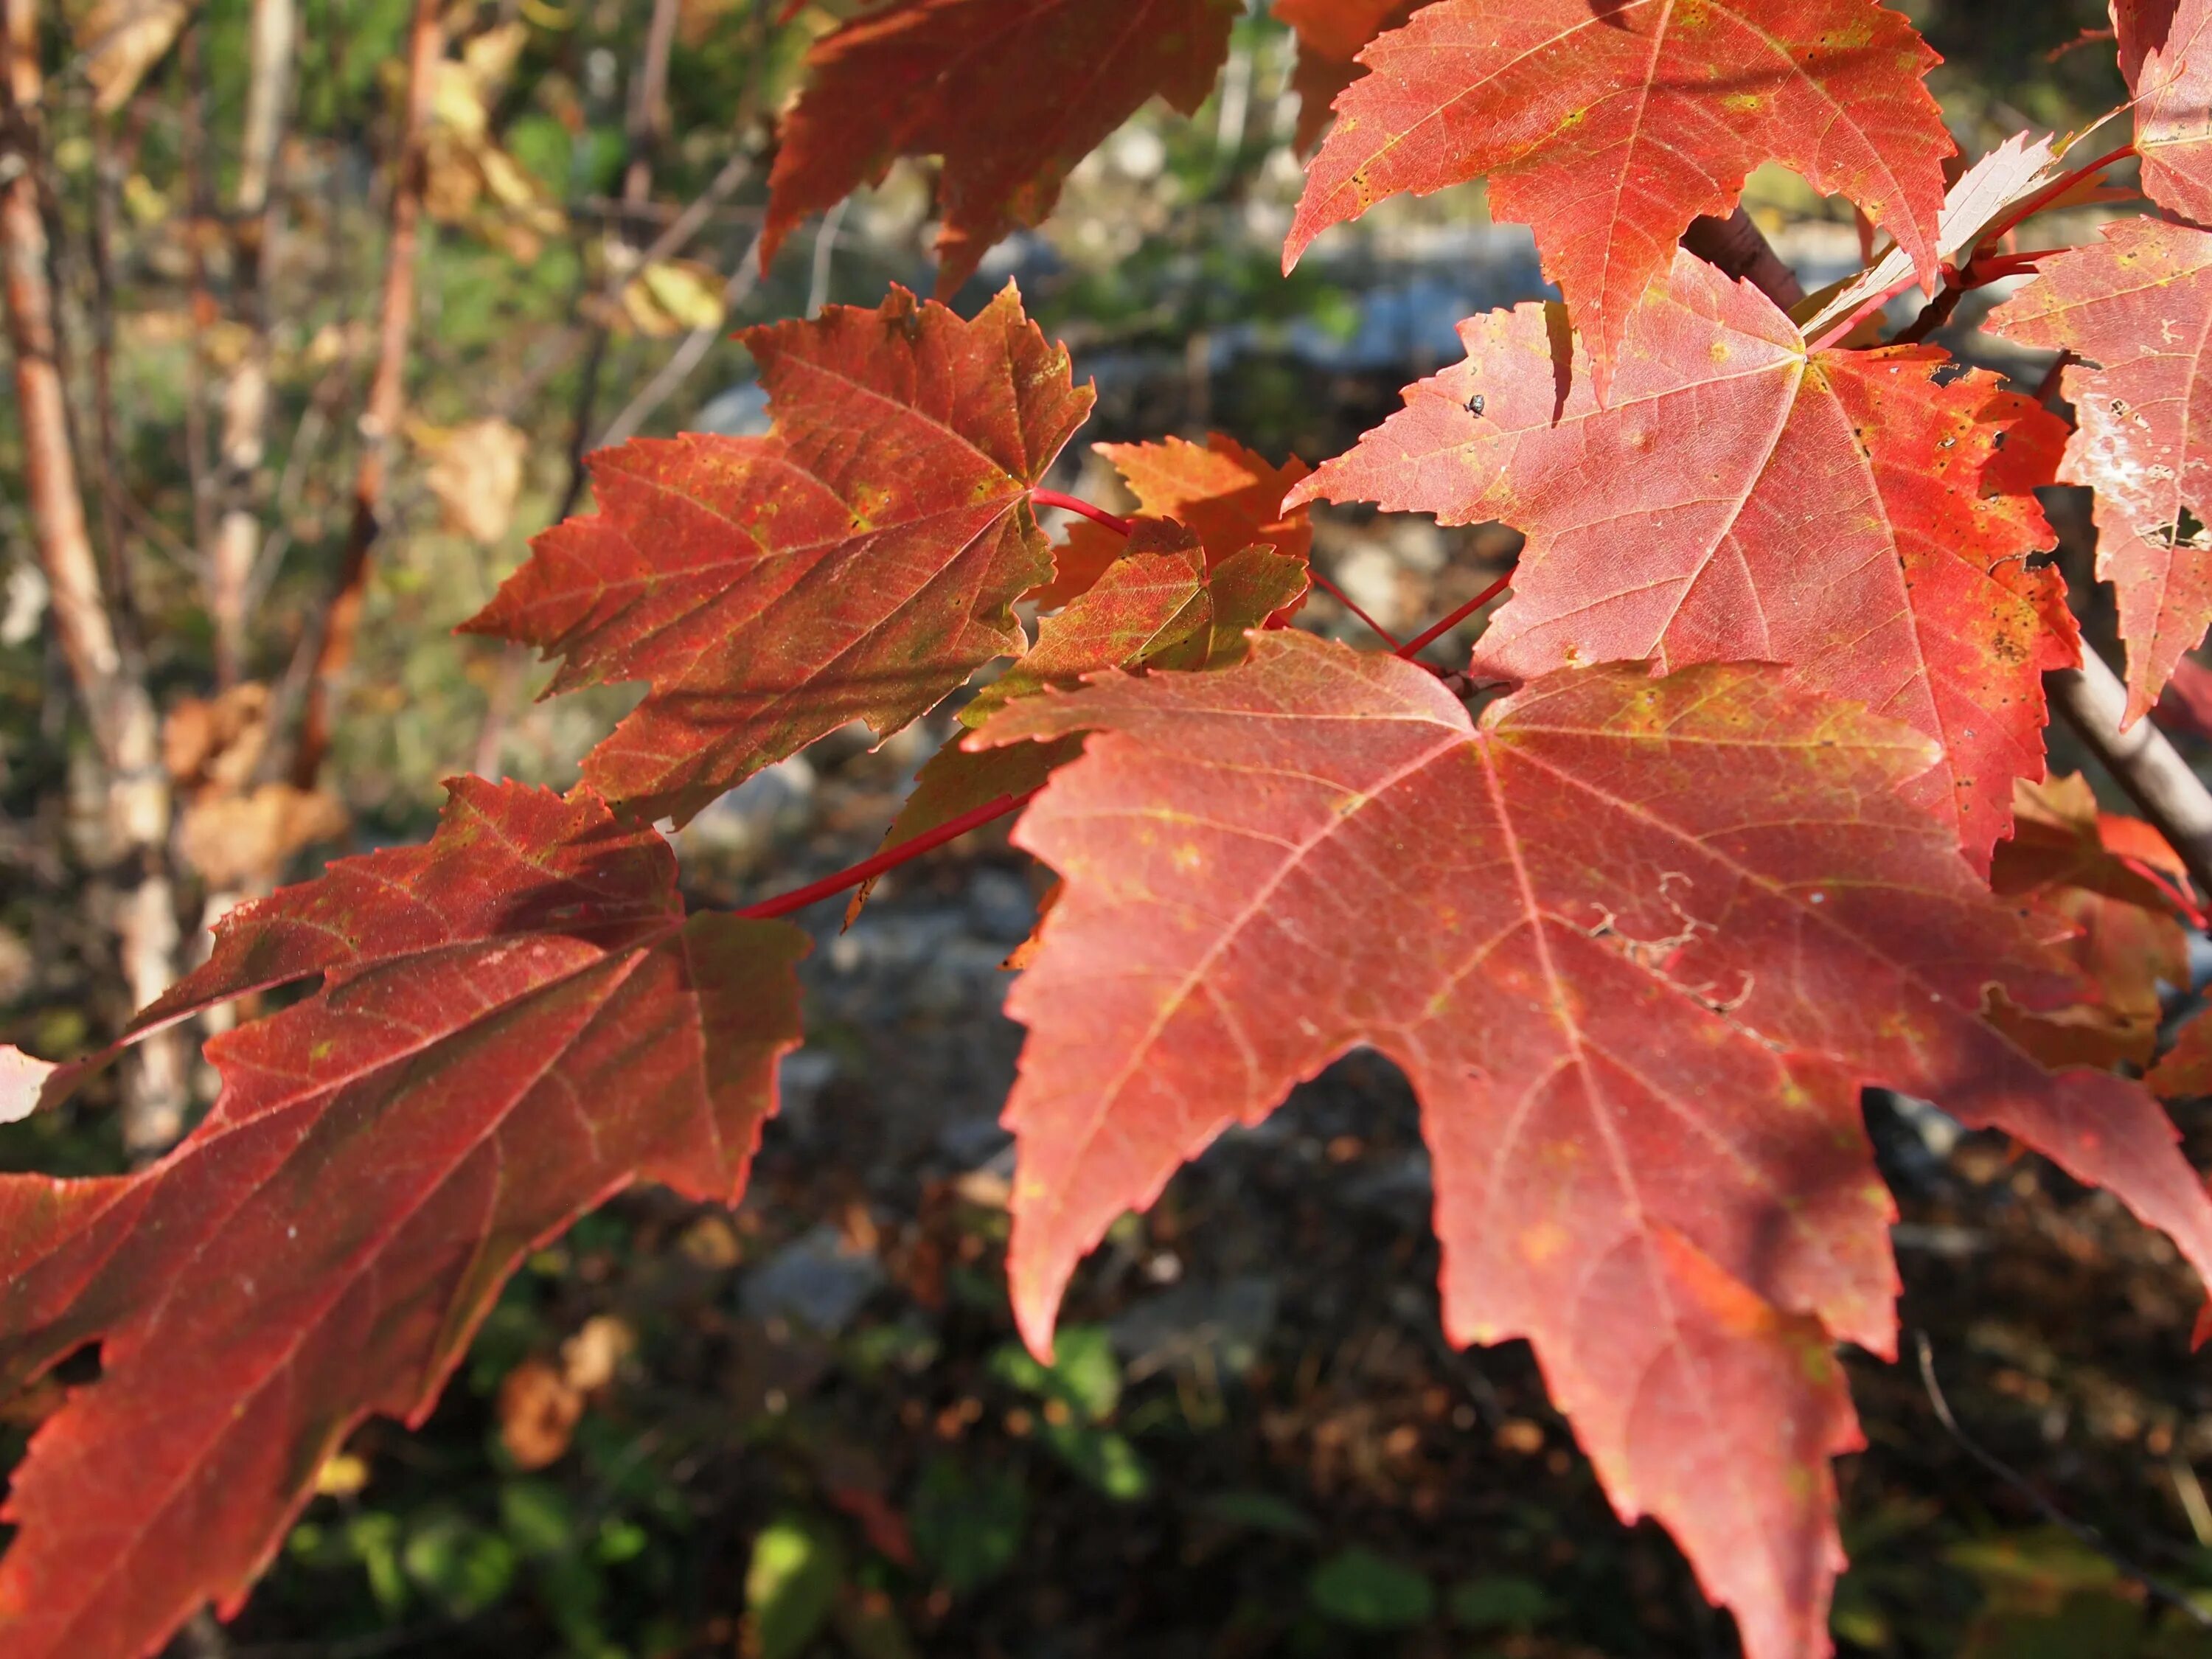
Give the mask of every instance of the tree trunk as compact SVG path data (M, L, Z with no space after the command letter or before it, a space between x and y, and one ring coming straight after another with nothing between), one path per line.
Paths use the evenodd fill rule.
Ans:
M214 625L218 680L227 686L246 676L247 605L262 538L260 511L270 400L270 353L265 276L275 227L270 191L286 115L297 31L295 0L255 0L251 21L250 72L233 228L234 313L248 331L247 348L224 388L216 488L222 510L209 560L210 606Z
M167 988L174 975L179 936L167 854L172 800L161 757L158 721L136 653L118 633L87 530L58 361L46 233L40 206L41 87L35 0L0 0L5 8L4 130L0 148L9 165L0 193L0 261L4 261L4 299L22 431L28 509L58 644L83 704L106 777L109 851L118 895L116 914L120 962L135 1006L143 1006ZM182 1133L187 1053L176 1034L164 1034L137 1046L125 1072L124 1139L141 1156L160 1151Z

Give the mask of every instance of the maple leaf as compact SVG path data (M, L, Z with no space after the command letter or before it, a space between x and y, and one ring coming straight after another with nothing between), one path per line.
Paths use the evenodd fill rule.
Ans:
M2078 662L2076 635L2058 573L2022 562L2055 539L2031 493L2063 428L2046 411L1929 346L1809 353L1796 326L1762 295L1684 252L1631 319L1611 404L1596 404L1579 338L1570 370L1559 310L1536 303L1462 322L1468 360L1406 391L1407 407L1297 487L1291 498L1367 499L1456 525L1501 519L1528 533L1512 594L1475 647L1474 673L1516 681L1592 661L1652 659L1661 668L1755 659L1788 664L1798 682L1902 720L1942 745L1942 763L1911 786L1978 861L2008 824L2014 779L2044 773L2042 671Z
M1948 188L1935 240L1939 260L1947 266L1964 266L1987 233L2060 176L2051 139L2022 133L2011 137L1972 164ZM1815 295L1793 312L1807 340L1817 340L1862 308L1892 294L1917 275L1913 260L1894 243L1864 270Z
M1036 645L961 710L959 732L918 771L913 790L885 836L886 846L906 841L999 799L1028 794L1080 750L1079 738L969 750L961 740L1006 703L1049 685L1073 686L1087 674L1115 667L1193 671L1220 665L1242 657L1245 631L1294 606L1307 587L1306 562L1264 545L1250 546L1208 568L1208 555L1190 530L1172 521L1139 517L1126 541L1127 551L1064 611L1042 623ZM848 906L848 924L859 913L871 890L863 885Z
M2130 859L2185 881L2185 871L2154 829L2140 821L2100 814L2087 782L2077 774L2039 785L2022 780L2016 786L2014 834L1995 849L1991 887L1999 896L2022 899L2059 926L2058 946L2073 959L2093 995L2078 1004L2033 1016L2003 1009L1999 1023L2046 1064L2148 1064L2154 1050L2162 1012L2159 986L2188 983L2186 939L2165 895Z
M1328 125L1333 100L1359 76L1356 60L1361 48L1385 30L1401 27L1425 0L1277 0L1272 15L1294 31L1299 52L1291 84L1301 101L1293 144L1300 155L1310 153Z
M598 509L537 537L532 555L464 630L523 641L565 659L547 695L605 680L647 679L642 703L584 760L584 778L613 805L648 819L672 813L680 823L744 777L856 718L886 734L923 714L984 662L1025 645L1011 603L1050 574L1049 554L1028 495L1089 411L1092 392L1073 386L1065 349L1047 344L1010 285L971 322L896 288L879 309L829 307L819 319L757 327L743 334L770 396L775 428L769 438L687 437L632 442L592 458Z
M1401 191L1425 194L1486 173L1492 216L1532 225L1545 268L1590 341L1597 392L1604 399L1630 317L1649 284L1664 279L1678 238L1698 216L1728 216L1751 169L1769 160L1791 166L1825 193L1849 196L1907 251L1931 292L1937 276L1935 233L1945 190L1941 163L1955 150L1920 76L1938 59L1901 15L1866 0L1439 0L1360 54L1369 73L1337 100L1338 121L1313 162L1285 250L1286 271L1318 233Z
M866 184L879 183L899 155L941 156L939 295L948 295L973 273L989 246L1018 227L1036 227L1049 215L1069 170L1157 93L1183 114L1194 113L1214 86L1241 0L899 0L851 21L816 44L808 56L813 79L781 123L760 252L764 269L792 228Z
M1453 693L1418 666L1283 631L1255 635L1248 663L1210 675L1109 676L1010 704L977 735L983 743L1092 736L1019 821L1014 838L1061 875L1066 890L1007 1007L1030 1029L1004 1120L1018 1139L1009 1272L1018 1324L1041 1355L1076 1260L1228 1125L1264 1119L1291 1086L1364 1043L1401 1066L1419 1095L1434 1169L1446 1330L1459 1343L1526 1337L1623 1516L1652 1513L1674 1530L1711 1595L1735 1608L1752 1659L1825 1654L1827 1595L1838 1560L1827 1458L1857 1442L1829 1337L1894 1352L1892 1207L1874 1170L1856 1104L1861 1085L1882 1081L2017 1135L2172 1233L2200 1270L2212 1266L2212 1208L2158 1107L2136 1085L2103 1073L2048 1073L1979 1016L1986 986L2038 1006L2069 982L2019 915L1992 899L1938 823L1896 790L1934 757L1924 738L1753 665L1709 665L1655 679L1639 665L1585 669L1540 680L1473 720Z
M2154 200L2186 219L2212 224L2212 126L2206 122L2207 104L2212 101L2212 4L2206 0L2116 0L2112 8L2122 71L2134 98L2136 148L2141 157L2143 191Z
M2136 216L2105 224L2101 240L2046 262L2037 280L1993 313L1984 326L2019 344L2069 350L2085 361L2062 371L2062 392L2075 408L2078 428L2067 445L2058 477L2094 489L2098 576L2114 584L2126 657L2128 697L2124 727L2150 709L2182 656L2201 641L2212 618L2212 544L2203 515L2211 513L2212 356L2208 355L2208 318L2212 318L2212 234Z
M2145 1086L2161 1098L2197 1098L2212 1095L2212 1016L2201 1011L2181 1027L2173 1046L2145 1076ZM2198 1337L2203 1338L2206 1316L2199 1314Z
M206 1120L170 1155L138 1176L78 1182L0 1176L0 1385L18 1386L89 1340L100 1342L101 1376L42 1425L14 1477L4 1516L19 1529L0 1565L0 1649L12 1659L104 1659L149 1653L204 1601L234 1610L347 1431L372 1412L420 1423L483 1316L525 1252L634 1180L656 1180L697 1200L733 1200L774 1099L775 1060L799 1041L795 964L806 937L789 924L683 914L672 854L657 833L621 826L596 799L459 779L429 844L335 862L321 879L241 907L219 925L212 958L145 1016L147 1021L317 972L324 982L313 996L209 1042L225 1086Z
M2170 732L2186 732L2203 740L2212 741L2212 671L2185 655L2177 662L2156 706L2163 728Z
M1194 532L1214 564L1257 544L1302 562L1310 557L1312 532L1305 507L1285 508L1284 497L1310 470L1295 455L1279 468L1225 434L1214 431L1202 447L1180 437L1139 444L1100 443L1092 449L1114 465L1145 516L1177 521ZM1103 526L1080 518L1069 526L1069 544L1056 550L1054 580L1024 596L1046 610L1056 609L1087 589L1128 547L1122 537Z

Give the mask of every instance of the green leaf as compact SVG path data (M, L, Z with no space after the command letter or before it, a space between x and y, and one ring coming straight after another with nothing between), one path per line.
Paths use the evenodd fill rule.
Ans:
M1115 1431L1076 1424L1045 1425L1040 1437L1048 1448L1074 1473L1116 1502L1134 1502L1149 1495L1153 1486L1152 1473L1127 1437Z
M832 1610L844 1571L834 1540L804 1520L787 1516L765 1528L757 1538L744 1582L751 1650L762 1659L796 1659L822 1630Z
M957 1596L969 1593L1005 1571L1018 1554L1026 1531L1027 1492L1018 1474L1004 1468L972 1474L950 1457L939 1456L927 1466L910 1504L908 1520L914 1544L924 1564L940 1583Z
M1467 1630L1530 1629L1550 1617L1553 1610L1550 1599L1540 1585L1525 1578L1493 1575L1463 1581L1451 1588L1447 1602L1453 1623Z
M1291 1539L1312 1539L1319 1531L1314 1521L1297 1506L1273 1494L1257 1491L1233 1491L1207 1495L1197 1506L1200 1513L1219 1522L1258 1533Z
M1109 1419L1117 1408L1123 1379L1107 1329L1102 1326L1074 1326L1060 1331L1054 1340L1054 1364L1046 1368L1018 1345L1007 1344L992 1355L988 1368L996 1379L1033 1396L1061 1402L1084 1419L1095 1424Z
M1357 1545L1340 1552L1317 1565L1309 1583L1309 1594L1316 1608L1329 1620L1358 1628L1380 1631L1401 1630L1425 1622L1435 1612L1436 1595L1430 1580L1418 1570Z
M501 1530L523 1555L544 1558L568 1552L573 1540L574 1516L565 1492L553 1483L542 1480L510 1480L502 1485L500 1493Z
M519 1559L515 1548L506 1538L453 1514L435 1516L411 1530L399 1558L408 1577L455 1618L465 1618L484 1610L504 1595L513 1582Z

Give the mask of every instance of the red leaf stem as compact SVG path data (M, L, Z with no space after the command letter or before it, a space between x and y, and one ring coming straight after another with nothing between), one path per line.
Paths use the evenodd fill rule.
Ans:
M763 920L777 918L857 886L875 876L908 862L986 823L1018 811L1037 791L1032 790L1018 795L1003 796L950 820L926 832L884 849L842 872L734 912L739 917Z
M2203 908L2197 904L2179 883L2141 859L2121 853L2117 855L2118 861L2154 887L2184 921L2202 932L2211 925Z
M1404 650L1396 637L1355 603L1316 565L1309 564L1309 573L1312 582L1383 640L1395 652L1404 654Z
M1986 230L1981 240L1985 244L1996 240L2076 185L2117 162L2134 156L2138 153L2133 142L2120 146L2064 174L2025 200Z
M1475 595L1399 648L1396 654L1409 659L1478 610L1509 586L1516 571L1511 568Z
M1108 512L1079 498L1046 489L1036 489L1031 491L1031 501L1038 507L1055 507L1085 517L1125 538L1132 533L1133 526L1130 520Z

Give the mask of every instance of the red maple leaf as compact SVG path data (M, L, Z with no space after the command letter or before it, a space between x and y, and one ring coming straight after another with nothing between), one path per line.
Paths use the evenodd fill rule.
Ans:
M89 1340L100 1342L101 1376L43 1425L14 1477L4 1517L20 1529L0 1565L0 1645L12 1659L149 1653L202 1602L234 1609L348 1431L372 1412L420 1423L483 1316L523 1255L623 1186L653 1179L697 1199L735 1200L774 1096L775 1060L799 1041L795 964L806 938L790 924L684 915L672 852L656 833L621 826L596 799L460 779L429 844L336 862L320 879L236 909L219 927L214 955L147 1019L319 972L313 996L209 1042L225 1087L208 1117L169 1157L136 1176L79 1182L0 1176L0 1380L17 1387Z
M1311 530L1305 507L1285 508L1284 497L1310 470L1295 455L1279 468L1225 434L1215 431L1202 447L1173 435L1159 442L1096 444L1092 449L1114 465L1146 516L1177 521L1194 532L1211 562L1216 563L1258 544L1304 562L1310 552ZM1054 580L1024 596L1046 610L1056 609L1088 589L1129 547L1121 535L1103 525L1080 518L1069 526L1069 543L1056 550Z
M1282 632L1255 635L1247 664L1214 674L1108 678L1012 703L977 734L984 743L1093 734L1021 819L1014 838L1061 874L1066 890L1007 1006L1030 1029L1005 1118L1018 1139L1009 1271L1018 1323L1041 1354L1077 1259L1227 1126L1264 1119L1293 1084L1364 1043L1400 1065L1419 1093L1435 1166L1446 1330L1459 1343L1526 1336L1622 1514L1663 1519L1716 1598L1735 1608L1753 1659L1826 1653L1826 1607L1838 1560L1827 1459L1857 1440L1829 1339L1893 1351L1892 1211L1860 1127L1858 1087L1883 1081L2014 1133L2170 1231L2200 1268L2212 1267L2212 1208L2161 1113L2139 1087L2102 1073L2048 1073L1978 1015L1990 985L2038 1006L2068 981L2015 911L1992 900L1938 823L1895 791L1933 757L1925 739L1754 666L1705 666L1659 679L1626 665L1554 675L1472 719L1450 690L1415 665Z
M2191 657L2185 656L2178 661L2155 708L2162 725L2169 732L2186 732L2203 740L2212 741L2212 669L2208 669Z
M1264 545L1252 545L1208 567L1208 554L1186 526L1160 519L1135 520L1121 555L1065 610L1042 622L1036 647L974 698L961 712L961 730L917 773L915 787L885 837L887 846L910 839L1001 799L1027 795L1081 749L1079 738L969 750L961 740L1006 703L1049 685L1073 686L1088 674L1115 667L1193 671L1221 665L1242 657L1245 631L1296 605L1308 586L1305 561ZM848 923L865 903L870 890L863 885L848 907Z
M2057 476L2094 489L2098 532L2097 574L2115 586L2122 637L2127 641L2128 724L2151 708L2182 656L2201 641L2212 618L2212 538L2205 528L2212 475L2212 361L2205 319L2212 313L2212 233L2139 217L2106 224L2102 241L2049 260L2035 282L1995 312L1984 326L2020 344L2068 350L2087 362L2065 368L2060 383L2078 422Z
M939 295L948 295L974 272L988 247L1015 228L1044 222L1070 169L1156 94L1187 115L1212 91L1240 4L1237 0L898 0L849 21L819 42L808 56L814 78L781 124L760 255L764 267L793 228L866 184L879 182L900 155L941 156Z
M2136 147L2142 158L2144 192L2180 216L2212 224L2212 129L2208 129L2204 112L2212 98L2212 4L2206 0L2115 0L2112 8L2122 71L2135 98Z
M636 710L584 760L584 777L611 802L641 817L686 818L743 778L856 718L886 734L919 716L993 657L1021 651L1026 641L1010 605L1050 574L1049 555L1028 495L1091 409L1091 392L1073 386L1066 351L1044 342L1011 284L971 322L897 289L879 309L830 307L818 320L755 327L743 335L773 400L774 434L756 439L700 436L632 442L592 458L597 514L573 519L536 538L532 556L465 629L526 641L565 659L547 694L602 681L646 678L652 688Z
M2047 412L1930 346L1809 353L1796 326L1760 293L1680 252L1668 288L1654 289L1629 322L1611 404L1596 404L1579 339L1570 368L1558 308L1534 303L1462 323L1468 360L1407 390L1407 407L1292 492L1433 514L1447 525L1503 520L1528 534L1512 594L1475 648L1476 674L1518 681L1577 663L1651 659L1662 667L1752 659L1786 663L1798 682L1900 720L1942 744L1942 762L1911 787L1978 860L2007 830L2014 777L2043 775L2044 671L2079 660L2059 575L2023 561L2055 540L2030 491L2061 430Z
M1902 16L1869 0L1438 0L1361 53L1369 73L1337 100L1338 121L1315 160L1285 249L1286 270L1319 232L1401 191L1424 194L1487 174L1492 216L1532 225L1545 267L1593 345L1592 371L1603 399L1629 318L1650 283L1664 278L1677 239L1697 216L1731 213L1746 175L1765 161L1783 161L1827 193L1848 196L1898 240L1932 292L1938 271L1934 238L1944 191L1942 162L1955 150L1920 76L1937 58Z
M2139 820L2102 816L2086 781L2077 775L2016 787L2014 836L1995 849L1990 883L1997 896L2023 900L2057 924L2054 941L2078 966L2087 995L2080 1003L2032 1015L2005 1010L2000 1022L2045 1064L2148 1064L2154 1052L2162 1013L2160 988L2188 983L2186 939L2166 894L2139 865L2185 883L2186 873L2155 830Z

